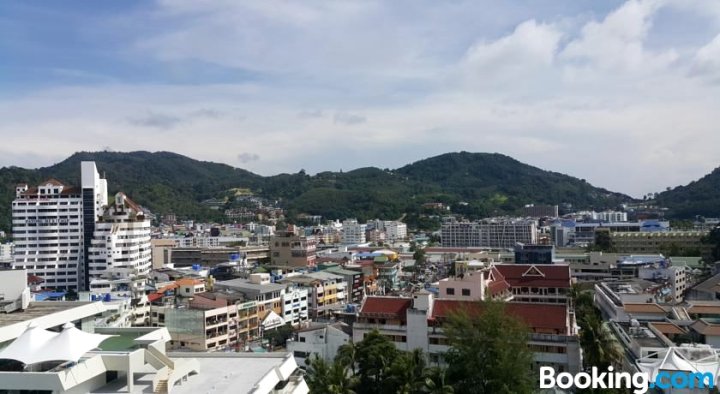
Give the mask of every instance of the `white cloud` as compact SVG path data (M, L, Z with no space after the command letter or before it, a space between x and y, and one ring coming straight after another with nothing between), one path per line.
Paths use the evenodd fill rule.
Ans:
M715 83L720 82L720 33L709 43L698 50L695 56L691 69L690 68L691 75L704 77L709 79Z
M81 149L170 150L200 159L239 164L261 174L346 169L364 166L395 167L432 155L461 150L505 153L530 164L584 178L600 186L637 195L690 181L720 164L714 151L720 144L720 136L715 130L720 86L706 82L720 78L720 23L712 39L683 46L648 45L658 13L678 10L678 2L629 0L610 12L576 11L572 14L493 3L492 13L483 2L428 3L419 6L389 2L203 2L162 0L148 17L154 29L131 44L128 56L159 61L170 70L182 62L198 61L237 72L236 67L256 72L244 83L196 83L184 86L123 83L49 89L0 101L0 131L26 159L0 154L0 164L39 165ZM694 2L691 9L700 11L708 2ZM567 8L578 7L579 2L568 0ZM51 159L46 147L53 146Z
M644 48L644 42L652 26L652 17L663 4L662 0L629 0L616 10L607 15L603 21L599 22L591 21L584 26L579 37L568 44L562 54L563 58L587 63L588 67L598 67L606 69L624 71L628 70L645 72L649 69L665 67L678 57L673 50L664 51L660 53L653 53Z

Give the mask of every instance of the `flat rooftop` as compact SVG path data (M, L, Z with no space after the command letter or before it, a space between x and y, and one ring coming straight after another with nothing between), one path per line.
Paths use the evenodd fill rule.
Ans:
M31 302L28 307L28 308L22 311L16 311L8 314L0 313L0 327L8 326L13 324L20 323L48 315L65 311L85 305L92 304L92 302L76 301L46 301L42 302Z
M175 385L172 389L172 393L188 394L207 393L222 394L249 393L262 378L276 367L280 367L289 353L190 353L169 353L168 355L171 359L194 358L199 362L199 373L191 375L179 385ZM152 379L156 372L150 368L146 369L135 373L133 392L144 393L152 393ZM127 392L127 386L124 379L117 379L92 392L95 393L110 393Z

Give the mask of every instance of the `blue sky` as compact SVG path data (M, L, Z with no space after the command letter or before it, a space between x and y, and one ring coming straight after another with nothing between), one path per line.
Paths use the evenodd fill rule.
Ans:
M501 1L233 1L162 0L152 1L5 1L0 4L0 120L0 165L45 166L80 150L170 150L199 159L223 162L265 175L283 172L337 170L366 166L393 167L448 151L500 152L536 166L588 179L591 183L637 196L692 181L720 165L717 153L720 93L720 1L694 0L593 1L589 0Z

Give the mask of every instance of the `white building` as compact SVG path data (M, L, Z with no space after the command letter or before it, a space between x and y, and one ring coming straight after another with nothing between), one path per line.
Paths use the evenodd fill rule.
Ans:
M350 326L340 322L328 324L312 324L310 327L298 330L294 334L293 338L287 342L287 347L288 351L292 352L298 364L305 365L305 360L316 356L328 362L333 362L341 346L352 342L352 330Z
M365 233L367 228L366 224L361 224L355 219L345 219L342 224L342 243L347 245L351 245L362 244L366 242L366 237Z
M13 231L15 246L13 268L28 269L30 274L44 278L46 287L62 289L87 289L89 278L85 262L86 250L83 248L89 246L95 222L102 211L102 207L107 204L107 185L105 180L101 179L93 162L82 162L81 167L82 189L70 187L55 179L50 179L39 185L31 188L26 184L16 185L16 198L12 203Z
M30 188L26 183L16 186L16 198L12 204L12 216L13 234L15 246L13 268L18 269L27 269L29 274L44 278L46 287L62 289L79 289L79 268L83 263L83 222L82 199L80 190L66 185L54 179L50 179L35 187Z
M443 332L443 324L454 310L464 310L470 313L480 313L481 304L475 301L436 299L427 290L414 293L412 298L370 296L365 298L356 321L353 326L353 340L357 342L362 340L364 336L374 330L392 341L396 348L403 351L423 350L432 364L444 364L444 355L449 349L447 338ZM581 368L581 359L579 342L575 330L575 322L569 306L564 304L540 304L508 302L505 306L507 313L521 319L529 329L528 342L533 348L535 366L552 366L558 371L578 372Z
M285 323L289 323L296 327L300 326L309 320L308 304L308 288L289 286L281 292L282 305L282 317Z
M0 243L0 263L11 262L12 262L13 259L14 245L13 243Z
M150 221L145 217L141 208L123 193L117 193L113 205L107 208L95 225L94 235L91 241L91 245L88 249L89 273L91 280L90 287L92 291L96 291L99 284L107 285L113 284L111 291L125 290L140 295L144 293L146 278L151 266L151 247L150 238L151 228Z
M532 220L510 220L502 219L500 220L486 220L479 222L454 222L444 223L441 228L441 239L443 247L473 247L496 248L513 248L516 243L531 244L537 244L537 223Z
M605 222L627 222L627 213L618 211L604 211L602 212L598 212L594 214L596 215L595 219Z
M383 226L386 234L386 238L389 242L404 241L407 237L407 224L397 221L384 221Z

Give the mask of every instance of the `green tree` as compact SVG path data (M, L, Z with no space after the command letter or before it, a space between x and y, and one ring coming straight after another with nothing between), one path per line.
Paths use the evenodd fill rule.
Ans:
M506 314L503 302L488 301L475 305L471 308L453 311L443 327L451 347L445 357L448 364L447 377L452 382L456 392L472 394L477 393L532 393L536 379L531 370L532 354L527 346L528 330L520 320Z
M343 394L356 394L355 388L357 385L357 379L350 372L347 366L341 362L329 363L315 355L314 357L307 360L308 367L305 376L306 382L312 393Z
M390 376L390 368L400 353L394 345L394 344L375 330L366 335L364 339L356 344L356 357L358 364L358 373L359 381L362 393L383 393L383 384Z
M596 229L595 234L594 244L589 247L587 251L598 251L607 252L611 253L616 251L615 247L614 247L609 229L604 228Z
M288 323L284 325L268 331L264 333L265 338L267 338L273 347L280 346L285 346L288 339L292 337L293 333L293 329L292 324Z
M616 366L620 364L622 358L622 354L616 345L612 335L604 325L600 310L594 306L592 293L588 291L582 291L574 287L570 294L575 309L576 321L580 328L579 338L581 346L583 350L584 362L587 367L597 366L601 371L611 365Z
M707 236L703 237L702 243L709 245L710 249L708 257L711 259L710 263L720 260L720 226L717 226L709 232Z

